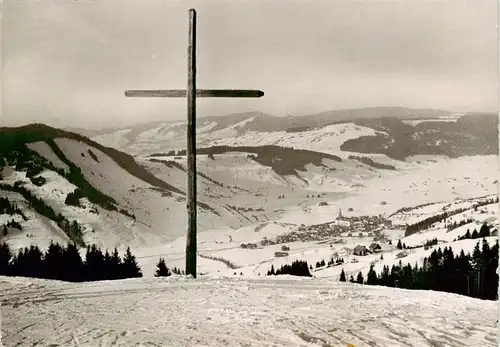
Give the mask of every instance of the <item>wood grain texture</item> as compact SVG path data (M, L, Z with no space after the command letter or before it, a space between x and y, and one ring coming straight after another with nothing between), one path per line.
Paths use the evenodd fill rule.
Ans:
M259 98L264 96L264 92L259 90L233 89L196 89L196 97L207 97L230 98ZM178 98L182 98L187 96L186 90L182 89L173 89L169 90L128 90L124 92L127 97L157 97Z
M196 11L193 9L189 9L189 33L188 56L188 76L186 96L187 96L187 156L188 163L187 172L187 183L188 189L187 200L188 228L186 242L186 275L191 275L196 279L197 251L197 216L196 161Z

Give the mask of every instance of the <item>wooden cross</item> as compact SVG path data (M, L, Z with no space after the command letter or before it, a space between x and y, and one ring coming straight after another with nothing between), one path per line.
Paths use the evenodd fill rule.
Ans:
M125 91L125 96L130 97L187 97L187 157L188 161L187 176L188 193L187 198L188 227L186 245L186 275L191 275L196 279L197 234L196 230L197 226L196 219L197 215L196 204L197 195L196 190L196 97L229 97L258 98L265 94L259 90L236 90L232 89L226 90L200 89L196 89L196 11L193 9L189 9L189 32L188 55L188 81L187 90L180 89L168 90L129 90Z

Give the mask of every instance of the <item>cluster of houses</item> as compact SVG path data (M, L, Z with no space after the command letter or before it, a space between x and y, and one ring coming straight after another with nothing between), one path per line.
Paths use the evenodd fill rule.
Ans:
M378 253L382 252L382 247L377 243L373 243L368 246L368 247L361 245L357 245L357 246L353 248L352 253L353 255L362 256L366 256L367 254L371 254ZM409 255L409 251L405 250L403 250L397 254L396 257L398 259L403 258Z
M342 210L339 208L339 213L336 219L330 222L308 226L302 225L298 228L298 232L300 232L300 237L295 233L290 234L288 240L282 240L283 242L300 241L314 241L333 236L338 236L347 231L351 237L353 233L357 233L361 236L368 236L379 237L383 229L392 229L392 222L381 216L368 216L347 217L342 215ZM375 241L382 241L383 237L381 237Z
M258 247L259 246L255 243L242 243L240 246L241 248L246 249L257 249Z
M379 253L382 251L382 247L377 243L373 243L368 247L361 245L357 245L352 251L354 255L363 256L364 256L370 253Z
M288 251L290 251L290 247L284 245L281 247L281 251L275 252L274 255L276 257L284 257L289 255Z
M383 230L385 228L392 228L392 222L381 215L370 216L368 215L364 216L360 216L346 217L342 215L341 209L339 209L339 214L334 222L336 225L340 225L345 226L351 230L348 231L355 232L374 232Z

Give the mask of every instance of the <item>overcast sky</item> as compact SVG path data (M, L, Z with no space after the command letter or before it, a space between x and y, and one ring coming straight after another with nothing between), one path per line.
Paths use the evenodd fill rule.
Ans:
M256 110L278 116L309 114L328 110L372 106L399 106L446 109L453 111L496 111L498 94L498 56L497 1L413 2L281 2L259 1L232 3L220 1L179 2L165 1L20 1L6 0L3 11L3 109L1 123L7 125L42 122L58 126L119 126L155 120L186 119L186 99L125 98L123 90L185 88L187 79L188 8L195 7L198 14L198 88L253 88L263 90L266 95L260 99L198 99L198 117Z

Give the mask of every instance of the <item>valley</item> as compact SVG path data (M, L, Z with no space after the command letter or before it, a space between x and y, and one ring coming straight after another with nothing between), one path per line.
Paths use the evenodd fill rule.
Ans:
M47 342L46 329L37 325L19 332L11 325L17 311L24 312L33 304L40 316L66 302L95 305L99 299L111 308L121 296L141 304L135 309L145 311L153 294L174 291L177 299L182 298L181 288L191 288L193 295L213 295L213 284L224 287L234 300L252 289L279 291L284 305L291 305L283 323L290 335L274 338L277 344L300 345L301 341L332 341L332 336L320 331L295 331L290 320L291 315L317 327L321 325L301 317L305 308L295 303L294 295L302 295L310 304L313 292L324 292L336 297L352 290L350 298L371 307L375 304L366 295L377 297L382 291L391 297L414 296L415 304L428 294L424 291L349 283L338 283L343 275L350 282L370 278L372 270L379 276L393 267L423 269L438 250L451 249L454 255L474 253L477 247L495 248L498 237L498 151L489 134L482 137L488 146L470 146L470 139L489 127L490 117L485 115L481 127L464 129L445 142L430 142L427 135L413 138L419 145L394 149L372 146L381 137L397 145L403 138L394 125L400 123L415 130L428 129L432 136L445 138L450 130L437 118L415 121L411 118L381 119L375 117L334 124L326 120L315 128L297 119L292 130L280 130L280 123L269 123L262 132L264 119L252 115L240 115L217 119L207 124L201 122L197 160L198 180L198 279L192 281L181 274L153 279L159 259L163 258L168 269L184 269L187 219L186 212L186 161L182 124L145 126L135 132L119 130L89 137L39 124L18 128L0 128L0 223L0 243L7 244L13 255L34 244L44 253L53 242L78 245L82 260L89 245L122 254L131 249L144 278L72 284L16 277L1 277L2 305L7 312L7 340L14 343L30 332ZM95 342L132 343L151 335L148 329L168 329L164 326L143 326L140 331L128 325L134 317L121 319L122 334L97 333L116 328L112 320L97 328L88 322L70 337L63 330L72 328L75 316L53 341L54 345L69 341L75 345ZM270 272L297 261L306 261L314 283L289 275L269 276ZM467 339L456 338L453 346L464 346L473 341L490 341L493 337L492 308L481 305L490 314L482 323L482 331ZM336 341L364 346L375 337L358 335L351 331L347 335L335 334ZM421 324L407 332L408 336L419 335L426 342L454 338L436 337L439 330L424 332ZM469 289L468 296L491 295L490 276L478 291ZM264 321L273 301L268 297L255 315ZM225 343L256 343L256 339L228 337ZM449 300L455 294L432 292L434 300ZM185 343L186 332L170 338L171 343ZM400 301L389 309L405 311L409 306ZM394 340L393 332L377 341L383 344ZM347 305L336 313L343 317L351 308ZM303 286L304 292L292 292L289 286ZM74 307L63 312L68 317L78 309ZM257 299L244 296L250 305ZM454 300L478 300L464 296ZM453 153L448 150L446 143L452 143ZM48 324L63 326L51 319ZM445 123L460 122L458 117ZM317 305L329 303L318 299ZM471 301L470 308L480 305ZM268 324L279 324L274 318Z

